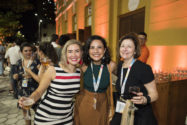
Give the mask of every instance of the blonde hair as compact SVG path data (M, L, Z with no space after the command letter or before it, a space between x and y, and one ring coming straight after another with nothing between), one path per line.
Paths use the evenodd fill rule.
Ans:
M79 46L81 51L82 51L82 46L80 41L73 39L69 40L68 40L64 46L62 50L61 57L61 61L60 62L63 66L67 66L68 64L66 54L67 56L67 49L70 45L75 44Z

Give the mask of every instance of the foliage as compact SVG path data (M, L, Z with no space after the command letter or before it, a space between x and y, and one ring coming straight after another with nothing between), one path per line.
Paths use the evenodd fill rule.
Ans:
M11 0L11 2L6 0L1 0L0 9L0 38L1 36L4 37L12 36L16 35L17 31L20 30L20 29L22 26L19 21L22 16L21 15L22 13L27 11L33 9L33 5L28 2L30 1L26 0Z
M15 35L15 34L22 26L19 21L20 20L18 20L21 16L17 14L12 13L14 12L9 11L8 12L4 12L6 13L2 12L0 14L0 35L2 36L6 36L4 37L9 36Z

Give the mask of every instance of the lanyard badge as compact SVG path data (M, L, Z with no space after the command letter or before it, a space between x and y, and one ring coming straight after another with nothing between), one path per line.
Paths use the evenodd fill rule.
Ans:
M22 87L28 87L28 79L26 78L25 77L22 81ZM26 67L29 68L30 64L31 66L31 61L30 59ZM23 66L24 74L26 74L26 72L24 66ZM23 60L22 59L22 63L23 65Z
M93 72L93 63L91 63L91 67L93 80L94 91L97 92L97 91L99 87L101 78L104 65L102 64L100 68L97 80L97 83ZM93 107L96 111L96 107L97 101L96 97L94 97L93 102Z
M120 82L121 92L121 96L124 94L125 88L126 83L130 72L131 68L135 61L135 59L133 59L129 67L128 68L128 69L123 82L122 83L123 77L123 67L121 70L121 75Z

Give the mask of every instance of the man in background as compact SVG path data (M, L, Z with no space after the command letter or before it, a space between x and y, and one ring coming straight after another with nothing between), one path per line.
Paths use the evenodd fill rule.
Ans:
M55 49L59 60L57 61L60 61L62 51L63 47L66 43L69 39L70 41L70 37L67 35L61 35L58 41L58 43L60 47L56 47Z
M52 34L51 39L50 41L54 48L59 47L58 42L58 35L56 34Z
M145 32L142 32L138 33L138 38L140 42L141 48L141 56L137 59L139 60L145 63L146 63L149 57L149 50L146 45L147 38L147 34Z
M1 40L0 43L0 76L4 76L4 60L5 48L2 44Z
M18 39L15 41L15 43L16 45L8 49L5 55L5 58L10 60L10 64L11 68L10 74L11 86L13 90L14 97L17 98L18 98L17 93L18 95L17 88L17 81L13 79L13 75L15 71L16 64L19 59L21 59L20 44L21 46L22 41Z

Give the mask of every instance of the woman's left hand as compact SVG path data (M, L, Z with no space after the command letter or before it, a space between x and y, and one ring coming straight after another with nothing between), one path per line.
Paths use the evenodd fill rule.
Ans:
M137 92L139 93L133 93L137 95L138 96L134 96L131 100L134 104L142 104L142 105L147 103L147 98L146 100L145 95L144 97L142 92Z

